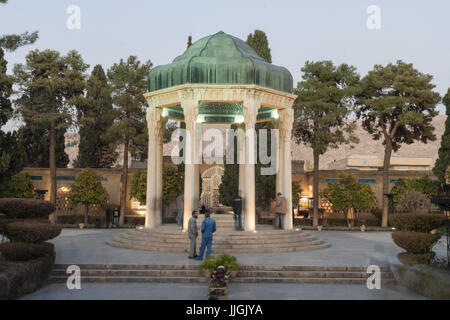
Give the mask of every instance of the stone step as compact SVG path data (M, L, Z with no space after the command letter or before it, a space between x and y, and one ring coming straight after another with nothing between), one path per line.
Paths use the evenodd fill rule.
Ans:
M295 246L307 246L321 244L321 240L313 238L308 238L306 239L291 239L287 241L276 243L250 243L252 244L244 243L228 243L224 241L213 241L213 248L220 249L234 249L257 248L281 248ZM183 242L173 242L155 241L151 241L140 239L131 239L125 238L119 237L121 238L113 238L113 241L116 242L128 244L134 244L140 246L155 247L189 248L189 242L187 239ZM201 240L198 240L196 244L201 245Z
M240 277L239 277L232 280L235 283L306 283L329 284L359 284L364 285L367 283L367 279L343 278L283 278L279 277L269 278ZM381 285L397 285L395 279L381 279Z
M284 231L260 232L254 233L233 231L231 232L218 232L214 233L214 239L218 240L223 239L249 240L268 239L280 239L293 237L297 236L300 237L305 236L309 236L309 233L298 231ZM188 238L187 232L171 232L173 233L153 231L155 232L140 230L133 230L123 234L135 235L141 237L151 237L167 239L184 239Z
M364 266L279 266L271 265L257 266L243 265L231 282L238 283L317 283L340 284L365 284L369 275ZM152 282L169 283L206 283L207 281L200 269L199 264L193 265L144 265L122 264L88 264L79 266L81 270L82 282L89 283L119 283L123 282L134 283L148 283ZM64 272L70 264L56 264L50 276L49 283L65 283L69 276ZM396 285L395 279L389 267L382 266L381 271L381 284L386 285Z
M207 279L204 277L164 277L130 276L82 276L82 282L87 283L206 283ZM67 280L67 276L59 276L57 277L50 277L49 280L50 283L65 283Z
M286 278L358 278L367 279L371 275L364 272L338 272L322 271L324 272L316 271L239 271L236 277L243 278L279 278L277 277ZM391 272L381 272L382 279L392 279L394 278Z
M148 277L155 277L159 276L164 277L203 277L203 273L200 269L196 270L156 270L158 269L150 270L122 270L114 269L116 270L100 269L85 269L81 268L81 276L94 276L98 277L109 276L126 276L139 277L143 276ZM51 275L51 277L67 276L66 270L62 269L53 269Z
M222 254L229 253L227 254L240 253L270 253L291 252L295 252L315 250L322 249L330 247L330 245L327 241L321 240L317 240L318 242L310 245L298 244L294 246L282 247L252 248L219 248L213 247L212 254ZM145 246L127 243L124 243L112 241L107 241L106 244L112 246L112 247L128 249L145 251L164 252L170 252L187 253L189 248L181 248L169 246L168 247L150 246Z
M287 237L273 238L247 239L248 238L241 239L217 237L214 237L213 242L219 244L260 244L258 245L267 244L273 244L295 242L308 241L317 240L308 234L299 234ZM137 241L154 242L165 243L169 243L173 244L178 243L184 244L189 243L189 238L186 236L182 238L181 237L173 238L163 238L150 235L145 236L127 233L128 234L121 234L118 238ZM197 242L201 242L201 236L197 237Z

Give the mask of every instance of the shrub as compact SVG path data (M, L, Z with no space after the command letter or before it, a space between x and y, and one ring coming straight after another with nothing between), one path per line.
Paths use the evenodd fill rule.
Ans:
M405 211L409 213L429 213L431 210L431 200L424 194L418 191L410 190L412 191L406 191L398 202L396 206L396 210L401 211Z
M32 244L34 243L21 243L11 242L9 243L5 243L0 245L0 251L5 258L9 261L24 261L36 259L43 256L52 256L54 248L52 244L50 243Z
M0 200L0 213L5 214L8 218L17 219L41 218L45 218L55 211L55 205L47 201L31 199L5 198Z
M390 216L389 221L391 226L394 227L400 231L411 231L428 233L432 230L437 229L446 223L446 218L445 216L441 214L394 214Z
M372 215L376 218L379 223L381 223L382 219L383 210L379 208L372 208L370 212L371 212Z
M409 253L419 254L420 253L425 253L430 251L432 246L440 239L440 235L427 233L403 231L399 231L401 232L396 232L392 234L393 242L398 246L404 249Z
M434 252L429 252L416 254L405 252L403 252L398 254L398 258L402 263L406 265L427 264L434 258L435 254Z
M30 175L27 173L19 173L14 175L9 182L8 187L6 193L8 197L13 198L25 198L29 199L33 198L34 194L34 186L31 179Z
M39 243L44 242L50 239L57 237L61 232L61 227L57 225L53 225L49 223L34 221L22 221L20 222L14 222L7 224L6 228L7 230L7 235L11 242Z
M239 265L237 262L236 257L232 256L228 254L225 254L218 256L216 260L216 266L224 266L227 270L232 271L236 271L239 269Z
M204 270L215 270L217 266L216 261L217 258L215 256L211 255L209 257L204 260L200 266L201 269Z

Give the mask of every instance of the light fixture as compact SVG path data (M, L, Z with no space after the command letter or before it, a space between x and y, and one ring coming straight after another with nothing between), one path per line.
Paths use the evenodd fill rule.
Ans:
M237 115L236 117L235 115L234 122L237 123L244 123L244 119L245 120L243 115Z
M167 108L163 108L162 113L162 117L167 117L168 115L168 109Z
M272 110L271 113L272 118L277 119L279 118L278 110L274 109L276 110Z
M196 122L199 123L203 123L204 121L204 116L203 115L199 115L197 118Z

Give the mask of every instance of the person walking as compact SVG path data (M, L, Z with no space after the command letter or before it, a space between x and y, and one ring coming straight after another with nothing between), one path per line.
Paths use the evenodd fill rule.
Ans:
M283 196L281 192L280 191L277 195L276 202L276 206L275 210L276 214L276 222L278 222L278 225L279 229L282 229L282 216L286 215L287 207L287 201L285 197Z
M118 207L115 207L113 214L114 223L116 228L119 228L119 221L120 215L120 211Z
M188 226L188 235L190 242L189 259L192 259L197 257L196 250L196 243L198 235L198 229L197 224L198 212L193 210L192 215L193 216L189 219Z
M206 211L205 215L205 219L203 220L201 229L202 235L202 241L200 249L199 256L195 259L199 260L203 260L204 252L206 247L207 247L206 258L209 257L212 248L213 234L216 230L216 222L211 218L210 217L210 213Z
M242 211L242 197L241 197L238 195L237 195L232 198L232 206L234 214L233 219L234 217L235 229L237 231L241 231L242 229L242 221L241 217Z
M184 194L182 193L176 198L177 212L177 223L180 227L182 225L183 221L184 202Z

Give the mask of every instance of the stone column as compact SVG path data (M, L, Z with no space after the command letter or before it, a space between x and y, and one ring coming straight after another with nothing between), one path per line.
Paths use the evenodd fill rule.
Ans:
M236 150L238 150L238 155L237 159L239 166L239 179L238 194L242 197L244 197L245 183L245 138L241 139L238 136L237 141L237 146ZM245 134L245 126L246 125L242 124L238 126L238 130L242 130ZM245 212L245 208L243 206L243 212ZM240 144L239 140L241 140Z
M156 142L156 147L155 151L156 155L156 190L155 199L156 203L155 206L155 210L156 226L162 225L163 205L163 142L163 136L164 134L166 121L162 117L162 109L157 107L157 126L155 138Z
M192 215L192 211L195 210L195 191L196 187L195 168L195 129L198 113L198 100L182 100L181 105L183 109L184 113L186 128L186 137L185 158L185 174L184 197L183 231L188 229L188 220Z
M278 120L277 123L277 128L279 131L279 137L277 147L277 162L276 183L276 192L275 197L279 192L283 193L283 173L284 175L283 166L284 162L283 153L283 130L280 130L280 120Z
M156 185L157 159L155 149L157 149L157 140L156 138L158 134L158 114L156 109L153 105L147 108L147 112L148 132L149 136L148 155L147 178L146 206L145 228L154 228L157 226L156 211Z
M244 231L254 231L256 228L255 214L256 216L255 195L255 166L257 158L256 155L256 136L255 127L258 110L260 107L260 102L253 97L244 101L244 106L243 111L246 130L245 143L245 176L244 199L245 214L244 221Z
M196 121L195 126L195 148L195 183L194 206L195 210L199 207L200 201L200 169L202 150L202 123L197 123Z
M280 118L280 131L282 131L283 166L283 194L287 201L287 213L284 218L283 223L283 228L288 230L293 228L292 198L292 182L291 159L291 140L293 124L293 110L290 108L282 110Z

